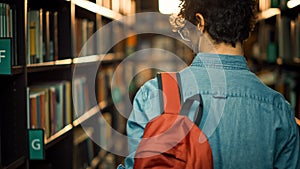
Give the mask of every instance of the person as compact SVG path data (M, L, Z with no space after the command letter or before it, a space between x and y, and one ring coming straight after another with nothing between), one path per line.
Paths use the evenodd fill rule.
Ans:
M183 100L197 93L202 95L204 105L203 118L199 127L203 130L207 137L212 150L214 169L248 169L284 168L293 169L300 169L299 138L298 128L295 122L293 110L290 105L281 94L266 86L250 71L244 56L243 45L249 36L255 25L257 4L256 0L181 0L181 10L174 22L179 32L183 30L179 23L189 22L195 26L200 33L190 35L190 39L198 50L191 64L180 72L182 94ZM135 152L142 137L146 123L161 114L157 78L154 78L144 84L137 93L133 102L133 109L127 123L127 131L130 153L125 160L125 166L121 165L117 168L124 168L129 169L133 167ZM183 36L188 34L183 32Z

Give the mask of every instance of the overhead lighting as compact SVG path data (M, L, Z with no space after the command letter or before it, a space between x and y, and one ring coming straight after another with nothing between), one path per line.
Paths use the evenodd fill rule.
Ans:
M300 0L289 0L287 3L287 7L289 8L293 8L299 5L300 4Z
M179 4L182 2L179 0L159 0L159 12L163 14L167 14L178 13L180 12Z

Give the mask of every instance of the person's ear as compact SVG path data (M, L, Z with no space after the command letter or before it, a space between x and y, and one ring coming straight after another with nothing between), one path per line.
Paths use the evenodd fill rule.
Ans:
M204 28L205 22L203 15L199 13L196 13L196 18L198 22L197 27L201 32L204 32Z

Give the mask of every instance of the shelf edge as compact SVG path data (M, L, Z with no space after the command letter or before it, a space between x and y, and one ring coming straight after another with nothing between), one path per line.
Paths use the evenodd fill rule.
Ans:
M57 139L72 129L72 124L69 124L62 129L50 137L46 139L45 140L45 145L46 145Z
M73 122L73 126L75 126L75 127L79 125L83 122L90 118L91 117L101 111L100 110L100 109L98 105L96 106L95 106L89 110L81 116L75 120Z
M115 19L118 20L122 18L124 16L121 13L117 12L102 6L98 5L95 3L85 0L73 0L72 2L76 5L83 8L87 10L98 14L111 19Z
M12 169L17 168L26 162L26 158L27 157L23 156L21 157L7 166L4 166L3 169Z
M257 21L264 20L280 14L281 14L281 12L279 8L270 8L268 9L267 9L263 11L260 12L257 17Z

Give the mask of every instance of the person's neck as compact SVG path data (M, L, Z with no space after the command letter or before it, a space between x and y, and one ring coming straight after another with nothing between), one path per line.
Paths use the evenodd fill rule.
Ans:
M200 44L200 51L204 53L208 53L223 54L230 55L243 56L244 54L243 47L241 43L242 42L237 42L234 48L231 44L223 43L215 44L211 38L211 37L206 35L206 38L210 40Z
M240 42L236 43L235 47L234 47L230 44L220 43L222 44L215 45L216 51L219 54L235 55L239 56L243 56L244 54L243 47L242 49L242 45Z

